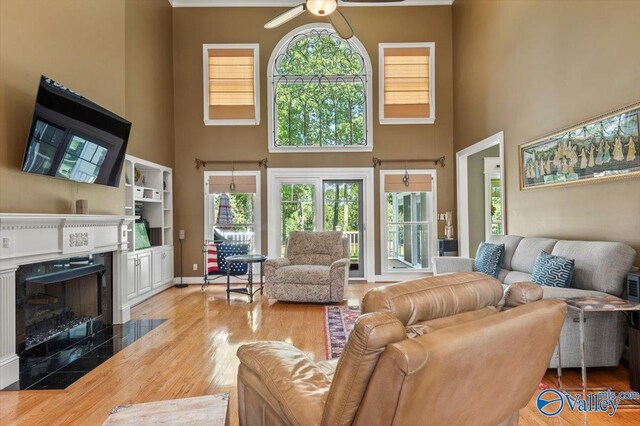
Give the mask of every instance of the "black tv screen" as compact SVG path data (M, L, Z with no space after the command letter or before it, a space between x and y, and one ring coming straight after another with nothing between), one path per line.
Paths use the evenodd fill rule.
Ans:
M118 186L131 126L130 122L105 109L49 78L42 76L40 82L34 113L22 166L23 171L79 182Z

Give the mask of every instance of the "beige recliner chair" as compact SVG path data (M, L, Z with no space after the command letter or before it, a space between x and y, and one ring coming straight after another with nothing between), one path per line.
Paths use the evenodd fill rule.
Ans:
M566 304L559 300L541 300L499 312L503 291L499 281L481 274L469 273L421 279L374 289L363 299L363 311L374 310L358 319L338 363L327 361L315 362L296 348L284 342L258 342L241 346L237 352L241 362L238 373L239 417L240 425L467 425L517 424L519 410L527 405L544 374L558 338L566 312Z
M269 259L264 263L265 285L267 297L283 301L320 303L341 302L348 279L349 269L349 238L344 238L342 232L319 232L297 231L289 233L285 257Z

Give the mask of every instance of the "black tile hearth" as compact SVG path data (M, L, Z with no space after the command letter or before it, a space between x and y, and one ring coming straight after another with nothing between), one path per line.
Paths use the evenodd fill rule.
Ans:
M116 353L125 348L165 322L165 318L158 320L133 320L121 325L107 325L90 334L60 336L58 341L50 343L46 350L42 348L34 348L23 352L20 356L20 380L2 390L41 390L64 389L103 363ZM50 356L53 346L58 351Z

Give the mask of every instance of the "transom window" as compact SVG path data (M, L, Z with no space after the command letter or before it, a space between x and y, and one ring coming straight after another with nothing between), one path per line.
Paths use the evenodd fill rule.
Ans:
M371 103L369 97L371 90L370 61L363 46L355 38L348 41L339 37L332 28L315 24L297 29L285 37L274 50L269 67L269 124L270 152L295 151L299 152L337 150L371 150Z

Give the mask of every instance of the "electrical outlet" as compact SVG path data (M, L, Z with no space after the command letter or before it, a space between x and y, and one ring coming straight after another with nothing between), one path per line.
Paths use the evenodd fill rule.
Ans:
M198 264L193 264L193 270L196 271L198 270Z

